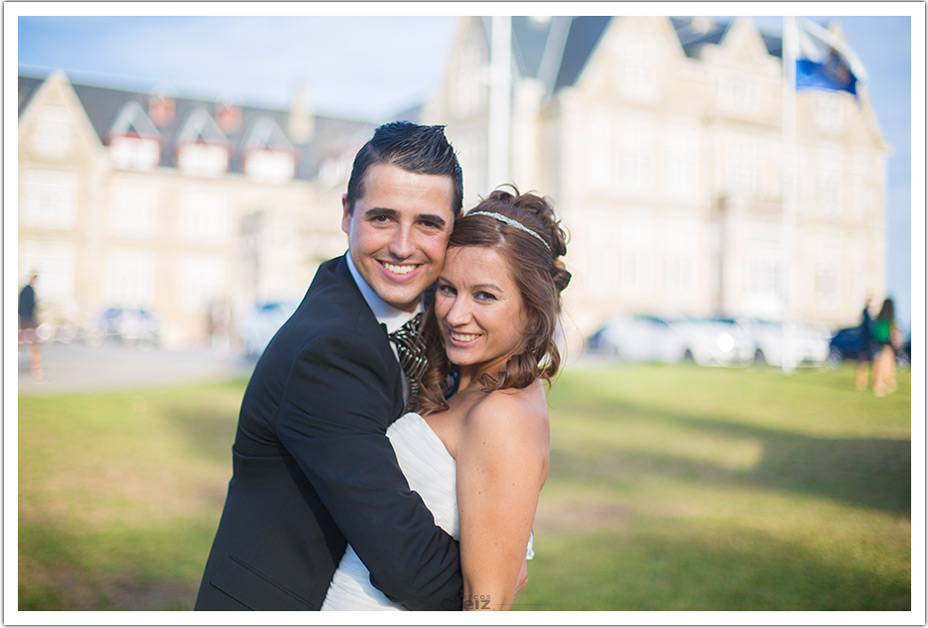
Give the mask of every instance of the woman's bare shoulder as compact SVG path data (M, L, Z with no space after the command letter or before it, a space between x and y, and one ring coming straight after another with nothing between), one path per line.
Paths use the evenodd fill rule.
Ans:
M517 436L521 438L543 438L546 445L548 436L548 410L543 385L537 382L523 389L508 389L498 390L487 393L478 401L472 405L464 418L464 428L467 433L484 437Z

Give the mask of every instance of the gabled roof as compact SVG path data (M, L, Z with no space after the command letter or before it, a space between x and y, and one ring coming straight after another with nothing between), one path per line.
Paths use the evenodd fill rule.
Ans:
M246 136L242 146L243 151L259 149L264 149L294 151L294 147L277 123L270 116L264 116L254 120L249 131Z
M229 144L228 139L221 130L216 122L204 107L200 106L193 110L187 117L176 138L177 144L188 143Z
M575 84L613 17L609 16L559 16L543 19L515 15L512 19L512 49L516 72L523 77L535 78L541 81L549 95L561 89ZM698 58L703 48L708 45L722 45L734 20L716 22L710 18L670 17L671 23L686 56L690 58ZM782 36L761 31L760 35L769 54L777 58L781 57ZM480 21L489 42L491 23L490 18L484 17Z
M681 17L670 17L671 21L686 56L690 58L697 58L704 45L719 45L728 33L731 22L721 24L710 21L705 18Z
M314 115L314 134L311 140L305 143L291 142L297 154L297 179L308 180L315 178L324 159L347 137L369 139L378 124L344 118ZM144 111L155 91L137 91L120 88L85 84L72 80L72 86L101 143L105 143L106 134L127 102L136 102ZM174 99L174 117L162 127L156 127L163 137L160 165L169 168L176 167L177 143L182 126L196 108L204 108L208 113L220 107L229 99L213 100L186 98L176 95ZM229 173L243 173L241 147L254 120L263 117L271 118L286 136L289 113L285 110L242 105L242 122L240 129L225 136L233 148L230 157ZM29 105L45 78L18 75L19 115ZM413 112L404 112L404 117L416 122L409 114Z
M512 51L517 71L521 77L535 78L541 81L546 93L550 94L562 87L574 84L585 66L601 36L611 20L611 16L555 16L544 19L515 15L512 19ZM491 30L491 18L483 17L481 23L489 42Z
M161 134L137 100L128 100L117 115L112 125L108 131L105 137L135 135L144 138L160 138Z

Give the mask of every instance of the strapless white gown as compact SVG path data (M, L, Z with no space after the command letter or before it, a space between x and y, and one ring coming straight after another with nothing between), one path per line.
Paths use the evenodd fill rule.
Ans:
M459 539L459 527L456 494L456 463L442 442L421 416L415 413L407 413L395 421L387 430L387 434L396 453L399 465L405 476L411 489L417 492L432 513L436 524L455 538ZM404 611L405 607L391 601L378 589L371 584L369 571L349 544L334 575L321 610L359 610ZM527 557L531 558L533 554L530 539Z

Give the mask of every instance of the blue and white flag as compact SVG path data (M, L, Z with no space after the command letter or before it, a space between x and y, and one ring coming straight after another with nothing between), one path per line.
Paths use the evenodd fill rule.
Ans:
M866 72L862 64L848 44L823 27L805 18L795 18L787 22L793 27L791 40L795 43L793 51L796 62L796 89L808 88L851 92L857 97L857 83L866 81Z

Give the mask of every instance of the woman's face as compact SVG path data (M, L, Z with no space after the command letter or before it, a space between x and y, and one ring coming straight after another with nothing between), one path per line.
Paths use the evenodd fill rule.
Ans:
M504 257L494 248L465 246L448 249L444 266L438 280L435 305L436 317L446 353L452 363L469 368L475 376L485 373L493 374L502 369L510 356L522 349L523 335L527 322L522 297Z

